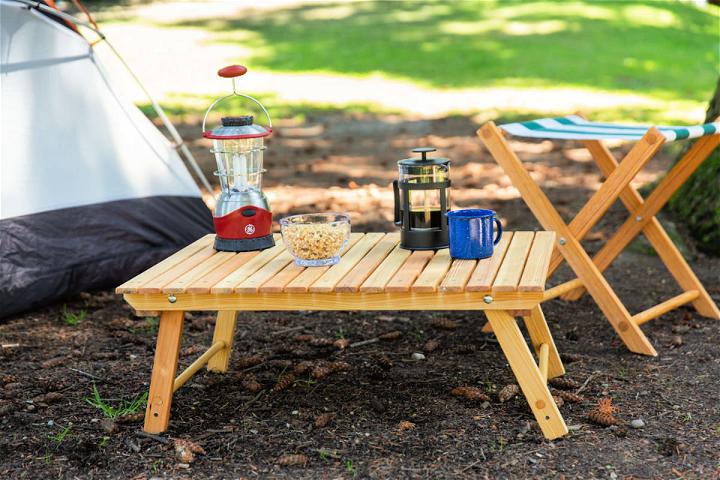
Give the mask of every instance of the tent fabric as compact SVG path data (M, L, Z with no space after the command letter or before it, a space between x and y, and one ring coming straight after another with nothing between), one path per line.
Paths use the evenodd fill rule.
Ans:
M0 151L0 276L0 317L51 302L71 293L118 284L179 248L212 231L212 216L200 197L199 189L172 145L134 105L118 93L87 41L68 27L14 0L0 0L0 81L2 117Z
M503 130L514 136L533 138L576 140L601 140L612 139L639 140L651 126L647 125L629 125L593 122L584 119L576 115L570 115L564 117L546 118L523 122L500 125ZM667 142L699 137L720 132L720 123L711 123L697 126L656 126Z

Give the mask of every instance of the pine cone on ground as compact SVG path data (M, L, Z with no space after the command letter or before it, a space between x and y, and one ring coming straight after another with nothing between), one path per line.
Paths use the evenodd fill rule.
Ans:
M344 371L350 369L350 364L346 362L342 361L333 361L328 364L328 366L332 372Z
M402 332L395 330L378 336L379 339L383 341L393 341L398 339L402 336Z
M510 384L503 387L497 394L499 402L503 403L513 398L520 393L519 385L515 384Z
M618 421L613 415L597 411L598 410L594 410L588 413L588 419L597 424L605 427L619 424Z
M317 347L321 347L330 346L334 344L334 340L330 338L326 338L323 337L319 338L315 338L313 339L309 342L311 346Z
M577 381L564 377L557 377L555 378L549 379L548 383L552 386L559 389L568 390L572 390L577 389L581 386Z
M252 355L250 356L241 356L237 362L238 368L246 368L254 366L261 364L265 360L259 355Z
M473 353L477 351L477 346L473 344L461 344L456 346L453 350L455 353L462 354L468 354Z
M321 379L331 374L333 370L328 366L324 364L320 364L314 366L311 372L311 376L316 379Z
M436 350L440 346L440 342L436 340L430 340L425 343L423 347L423 351L426 353L431 353Z
M298 334L293 337L294 340L298 342L304 343L308 343L314 340L315 338L316 337L310 334Z
M448 319L435 319L430 322L431 326L437 329L444 330L454 330L458 328L458 323L452 320Z
M558 408L562 407L564 404L565 403L562 397L556 395L552 395L554 396L552 397L556 404Z
M462 387L457 387L452 389L450 393L454 396L461 397L473 401L491 401L490 397L482 392L479 388L475 387L468 387L464 386Z
M279 392L284 390L293 385L296 380L295 374L289 373L291 374L286 374L280 377L280 378L272 390L274 392Z
M580 403L586 400L580 395L576 394L572 392L559 390L554 390L552 393L553 395L558 397L569 403Z
M287 369L293 367L293 361L284 359L276 359L274 360L270 360L266 362L267 366L272 368Z
M592 422L602 426L609 426L616 425L620 422L613 415L619 411L619 407L612 405L612 398L602 398L593 411L589 412L588 417Z
M293 372L297 375L302 375L311 370L314 365L314 363L309 361L301 361L300 363L296 364L293 370Z
M316 428L323 428L329 424L335 416L335 413L326 412L316 417L314 424Z
M586 357L584 355L572 353L564 353L560 355L561 357L562 362L567 363L572 363L577 362L584 361Z
M276 460L276 464L282 466L289 466L304 465L309 461L305 455L297 454L291 454L289 455L282 455Z
M252 393L256 393L263 389L262 384L259 383L256 378L254 374L245 374L242 378L241 385L244 389L249 391Z
M395 365L394 364L390 358L386 355L381 355L381 356L377 358L377 364L382 368L387 370L391 368Z

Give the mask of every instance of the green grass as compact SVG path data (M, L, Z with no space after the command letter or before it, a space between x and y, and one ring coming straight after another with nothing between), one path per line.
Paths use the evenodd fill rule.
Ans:
M71 326L75 326L79 324L85 320L87 313L85 310L81 310L77 313L69 311L66 305L63 305L63 320L66 325Z
M116 406L111 405L108 400L103 400L101 397L96 385L93 385L92 393L93 393L92 397L85 398L86 402L102 411L105 416L111 419L137 413L146 404L148 393L145 392L137 396L132 400L119 400Z
M673 1L641 2L624 1L548 2L478 0L474 1L440 2L379 1L303 5L272 11L245 11L239 16L177 22L174 26L200 28L211 33L210 42L231 44L248 53L242 60L254 68L280 72L322 72L360 76L378 74L411 81L433 87L450 88L503 86L508 87L578 87L619 92L639 92L667 100L707 100L718 74L718 25L720 9Z
M56 446L60 446L65 440L67 438L72 427L72 425L69 425L66 427L61 431L56 434L52 435L52 434L47 437L58 445Z

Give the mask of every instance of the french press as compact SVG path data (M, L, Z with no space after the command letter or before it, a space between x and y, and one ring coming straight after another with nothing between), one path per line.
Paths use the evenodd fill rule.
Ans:
M401 227L400 247L411 250L424 250L448 248L448 222L446 214L448 209L450 180L449 175L449 158L430 158L426 155L437 150L433 148L414 148L412 152L421 154L421 158L409 158L398 161L399 178L393 182L394 196L394 223Z

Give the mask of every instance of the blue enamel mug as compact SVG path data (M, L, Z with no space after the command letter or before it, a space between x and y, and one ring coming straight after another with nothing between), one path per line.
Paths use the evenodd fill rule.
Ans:
M502 226L494 211L483 209L463 209L447 212L449 231L449 245L451 257L457 259L481 259L491 257L493 253L493 248L500 240L502 236Z

